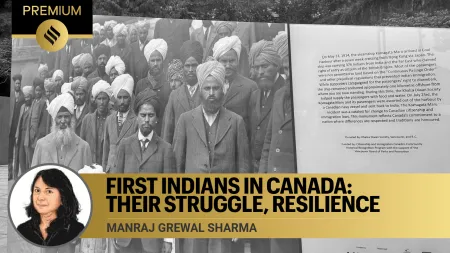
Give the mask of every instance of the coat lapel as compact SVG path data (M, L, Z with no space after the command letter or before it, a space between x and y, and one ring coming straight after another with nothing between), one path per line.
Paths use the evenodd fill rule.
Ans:
M136 157L139 164L140 164L142 159L140 143L138 138L138 134L137 133L133 135L133 139L131 144L131 148ZM132 168L135 169L139 169L137 168Z
M198 107L192 111L193 120L192 122L201 139L207 147L206 135L203 117L202 107L200 106Z
M185 111L189 111L190 109L189 101L188 100L187 96L189 95L189 91L187 85L188 84L183 84L184 87L176 90L177 94L178 100L181 105L185 110Z
M256 99L256 103L255 107L257 123L258 124L262 121L261 118L261 91L259 88L256 92L256 96L255 94Z
M222 140L230 128L231 126L231 117L229 113L222 107L220 110L219 117L218 126L215 144L216 145Z
M87 113L88 113L89 107L87 102L86 102L82 111L79 118L76 121L76 128L80 127L82 123L82 120ZM76 114L76 110L74 113Z
M228 101L229 101L235 96L239 93L240 89L240 88L242 85L242 83L237 81L236 80L239 77L236 77L236 78L230 85L229 91L228 89L224 102L225 105Z
M117 141L117 143L119 143L128 131L132 124L133 120L135 117L135 116L131 109L124 123L123 124L121 131L119 134ZM117 130L117 124L113 124L116 128Z
M157 146L158 142L157 137L155 133L153 133L152 139L149 143L145 151L142 156L142 159L139 165L139 169L157 150L158 144Z

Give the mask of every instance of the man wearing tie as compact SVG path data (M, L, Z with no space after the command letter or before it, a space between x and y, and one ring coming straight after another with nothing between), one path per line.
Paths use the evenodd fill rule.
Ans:
M177 89L172 92L169 97L168 103L165 110L162 134L163 139L169 143L172 143L175 127L181 114L191 110L200 105L200 101L198 85L198 81L196 73L197 66L201 63L203 56L203 49L201 45L198 41L189 40L183 43L180 51L181 59L184 65L184 75L185 83Z
M216 36L215 26L213 25L211 20L202 20L203 26L194 30L191 35L191 40L195 40L201 43L204 50L202 51L206 52L208 52L212 49L213 44L212 44ZM203 55L202 63L206 61L207 55L205 52Z

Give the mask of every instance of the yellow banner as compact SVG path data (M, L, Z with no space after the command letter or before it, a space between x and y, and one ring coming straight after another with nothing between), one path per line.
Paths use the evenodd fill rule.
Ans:
M236 175L224 174L207 175L151 174L83 174L82 176L90 188L93 205L91 219L82 237L87 238L240 238L423 238L450 238L450 204L447 203L450 198L450 175L446 174L316 174L270 174L265 175L243 174Z

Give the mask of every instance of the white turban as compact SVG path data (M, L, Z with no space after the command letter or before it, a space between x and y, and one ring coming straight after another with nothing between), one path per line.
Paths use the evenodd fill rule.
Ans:
M141 29L145 29L145 28L149 29L149 25L150 26L147 20L141 20L136 23L136 27L140 28Z
M23 92L25 96L28 95L32 95L33 93L33 86L24 86L22 89Z
M72 61L72 65L75 67L76 66L80 66L81 68L80 63L80 61L83 54L83 53L78 55L74 57L73 57Z
M56 87L56 82L54 82L54 80L50 78L46 79L44 81L44 89L47 90L54 90Z
M114 97L118 98L117 97L118 92L123 89L124 90L128 92L131 97L133 93L134 83L134 81L131 75L127 74L122 74L115 78L111 85L113 92Z
M113 20L109 20L111 21L106 21L104 24L104 29L107 30L110 28L114 28L117 24L117 22Z
M122 23L115 25L113 29L114 36L119 36L117 35L122 34L126 36L128 35L127 29L126 25L125 25Z
M80 67L84 67L86 63L90 63L90 65L93 65L93 58L91 54L87 53L83 53L82 55L81 53L81 56L79 60L79 65Z
M108 61L105 67L105 73L109 75L111 70L114 68L116 69L116 70L119 74L120 75L124 74L126 68L124 63L120 57L121 56L111 56Z
M238 36L234 35L233 36L221 38L214 44L213 51L213 57L217 60L223 55L232 49L237 52L238 62L240 57L241 49L241 41Z
M71 114L73 114L75 105L73 96L68 93L63 93L52 100L52 101L47 108L48 113L52 116L53 119L55 119L61 107L65 107Z
M99 80L94 86L93 84L92 90L92 94L95 99L101 92L105 92L108 96L109 97L111 97L112 93L112 89L110 84L103 80Z
M73 94L73 92L71 88L72 83L64 83L61 87L61 94L68 93L68 92Z
M164 61L165 59L167 54L168 46L165 40L161 39L153 39L145 46L144 51L144 55L148 63L151 54L155 51L156 51L160 52L163 58Z
M59 78L64 79L64 75L63 71L58 69L58 70L55 71L52 76L53 80L57 79L55 78L57 77L61 77Z
M225 68L220 62L213 60L211 60L199 65L198 66L196 70L199 85L202 87L206 78L209 76L213 77L222 84L224 83L225 79Z
M105 30L104 26L100 26L100 31L104 30L103 31Z
M101 27L99 23L94 23L93 26L93 32L97 32L100 33L101 29Z
M94 164L90 166L85 165L82 169L77 172L80 174L88 174L86 173L93 174L104 174L103 167L97 164Z
M40 64L38 68L38 73L40 73L44 71L48 71L48 67L47 64Z

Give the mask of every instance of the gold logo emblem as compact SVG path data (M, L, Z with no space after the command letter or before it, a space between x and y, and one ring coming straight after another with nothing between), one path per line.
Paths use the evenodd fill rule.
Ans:
M54 52L58 51L63 48L66 44L69 38L68 31L65 25L61 22L52 18L41 23L37 29L36 34L36 39L41 48L45 50L50 52Z

